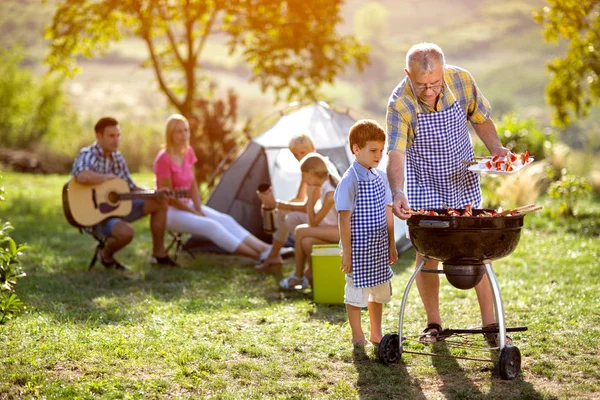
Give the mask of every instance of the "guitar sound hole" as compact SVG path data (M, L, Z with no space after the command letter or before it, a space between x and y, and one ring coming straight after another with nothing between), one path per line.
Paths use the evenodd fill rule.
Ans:
M116 203L119 201L119 197L118 193L114 192L110 192L107 197L110 203Z

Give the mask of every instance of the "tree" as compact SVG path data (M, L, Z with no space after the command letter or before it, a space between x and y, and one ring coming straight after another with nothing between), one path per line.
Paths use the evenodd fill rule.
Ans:
M565 126L572 122L572 113L578 118L584 118L589 114L590 108L593 104L598 104L600 99L600 41L600 0L547 0L549 5L545 7L534 15L534 19L544 26L544 34L547 41L556 42L563 38L568 40L568 47L564 57L552 60L548 65L552 78L546 89L549 104L554 108L554 121L557 125Z
M202 54L209 37L225 40L231 55L238 54L250 68L252 81L258 82L263 92L272 90L278 98L284 97L289 99L317 98L320 85L330 83L352 63L361 71L367 60L367 49L352 36L338 34L335 27L341 22L340 13L341 0L80 0L59 0L47 36L50 40L50 51L46 58L51 70L72 74L77 71L76 56L90 57L107 52L111 43L127 37L141 38L146 46L149 56L145 65L153 68L160 89L177 111L195 123L199 134L192 130L191 143L195 150L202 151L201 143L211 139L207 133L206 123L213 123L203 119L204 112L196 106L206 106L205 101L210 101L212 81L201 68ZM218 100L212 102L218 108Z

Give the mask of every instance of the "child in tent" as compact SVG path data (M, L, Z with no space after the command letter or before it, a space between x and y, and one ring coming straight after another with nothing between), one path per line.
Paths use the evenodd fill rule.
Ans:
M385 173L376 169L381 160L386 138L383 128L374 120L360 120L353 125L349 133L349 146L356 159L344 175L335 192L335 205L339 214L339 227L342 249L342 264L341 269L346 275L346 283L344 300L352 333L352 342L356 345L364 345L366 341L361 324L361 308L368 307L371 328L370 341L378 344L383 336L381 323L383 305L391 300L391 279L393 274L390 267L398 258L394 237L393 215L391 210L392 196L388 181Z
M310 256L313 245L318 244L337 243L340 238L337 223L337 212L335 208L333 195L340 178L334 173L329 171L325 158L317 153L309 153L302 159L300 166L302 173L302 180L307 184L307 200L302 203L289 203L294 210L305 210L308 218L308 223L297 226L294 233L296 272L280 282L280 287L287 289L304 289L309 286L312 276L312 269ZM315 205L319 199L321 203L321 208L315 212ZM308 261L308 267L305 271L305 265Z

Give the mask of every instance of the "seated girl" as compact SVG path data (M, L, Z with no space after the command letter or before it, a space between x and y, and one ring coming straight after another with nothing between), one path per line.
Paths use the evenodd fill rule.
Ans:
M307 185L303 178L300 183L295 197L286 201L276 200L272 187L264 192L257 191L258 196L264 206L277 209L277 228L273 235L272 247L270 253L261 266L257 267L257 271L262 272L279 274L282 272L283 262L280 252L288 238L290 232L293 233L298 225L308 223L308 217L305 206L297 207L297 203L306 204ZM299 163L307 154L316 152L314 144L309 135L303 133L294 136L289 142L288 148ZM336 167L326 156L322 157L330 171L337 171Z
M316 244L327 244L338 243L340 239L338 227L337 213L334 203L334 191L341 178L330 173L323 157L316 153L310 153L302 159L300 166L302 173L302 179L307 185L307 200L302 203L290 203L294 211L305 210L308 216L308 224L298 225L294 231L296 272L280 282L280 287L287 289L304 289L308 287L312 279L312 271L311 258L312 246ZM315 213L315 205L319 199L322 207Z
M187 119L181 115L175 114L168 118L165 131L165 148L158 153L153 166L156 177L157 188L184 189L189 191L189 198L170 200L168 209L166 226L168 230L183 233L188 233L211 240L220 248L230 253L248 257L257 261L265 260L270 251L270 246L254 236L228 215L201 204L200 194L194 176L194 164L198 161L189 141L190 132Z

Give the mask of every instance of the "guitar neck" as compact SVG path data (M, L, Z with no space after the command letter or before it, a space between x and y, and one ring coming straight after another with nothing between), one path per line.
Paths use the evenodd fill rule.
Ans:
M170 195L176 197L187 197L187 191L179 191L181 190L163 192L155 191L143 191L124 193L118 193L119 200L129 200L143 198L149 198L165 196Z
M151 191L146 191L142 192L138 192L122 193L118 194L120 200L128 200L142 198L147 198L156 197L159 195L155 193L157 192Z

